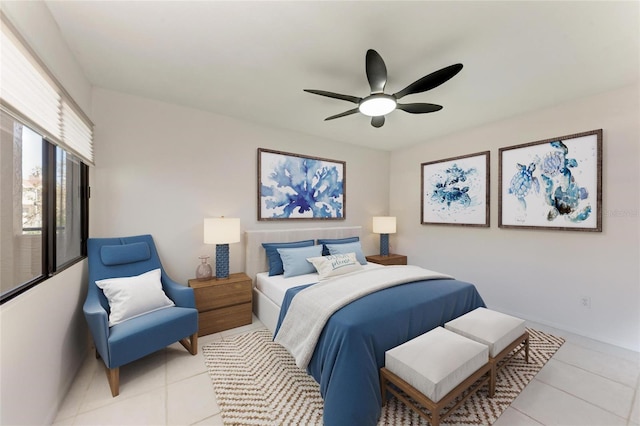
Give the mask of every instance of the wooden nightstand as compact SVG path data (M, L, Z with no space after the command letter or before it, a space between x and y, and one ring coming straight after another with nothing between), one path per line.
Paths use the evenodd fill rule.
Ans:
M205 281L201 281L194 279L189 280L189 284L194 290L196 306L199 313L199 328L198 335L201 336L214 333L252 323L252 280L244 273L229 274L229 279L219 280L215 278Z
M392 254L386 255L388 256L376 255L366 256L366 260L369 262L375 263L387 266L390 265L407 265L407 255Z

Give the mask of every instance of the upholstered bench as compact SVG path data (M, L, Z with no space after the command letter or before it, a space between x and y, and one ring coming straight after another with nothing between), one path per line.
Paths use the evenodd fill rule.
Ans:
M529 335L525 327L525 321L518 318L484 308L478 308L445 324L446 329L483 344L489 346L489 362L491 366L491 376L489 396L493 397L496 388L497 372L520 352L524 350L525 354L525 362L529 362Z
M489 381L490 366L488 362L488 347L447 330L442 327L438 327L399 346L385 352L385 366L380 371L382 406L386 404L387 392L392 394L435 426L439 425L440 421L455 410L467 398ZM440 412L458 397L462 397L456 404L445 412ZM429 414L425 413L420 406L428 410ZM406 396L414 400L418 405L409 400Z

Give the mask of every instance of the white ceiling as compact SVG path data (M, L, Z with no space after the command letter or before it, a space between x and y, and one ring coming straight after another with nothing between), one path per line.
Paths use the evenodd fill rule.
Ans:
M380 2L358 1L343 2L141 1L46 1L62 33L92 85L218 113L275 127L378 149L390 150L418 143L453 132L638 82L639 74L639 2L534 1L530 2L431 2ZM385 126L379 129L371 127L368 117L358 114L326 122L324 118L353 108L355 104L305 93L303 89L318 89L362 97L370 94L365 72L365 52L372 47L384 58L388 72L387 93L395 93L420 77L460 61L465 68L446 84L427 92L404 97L403 102L426 102L444 105L443 111L418 116L397 110L388 115Z

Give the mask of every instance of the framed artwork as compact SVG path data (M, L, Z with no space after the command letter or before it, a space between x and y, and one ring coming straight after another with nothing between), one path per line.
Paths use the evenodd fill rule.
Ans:
M346 190L346 162L258 148L258 220L345 220Z
M489 227L489 197L490 151L485 151L477 153L425 163L421 163L421 224L459 225L485 227Z
M602 232L602 129L524 144L499 149L499 228L520 228L589 231Z

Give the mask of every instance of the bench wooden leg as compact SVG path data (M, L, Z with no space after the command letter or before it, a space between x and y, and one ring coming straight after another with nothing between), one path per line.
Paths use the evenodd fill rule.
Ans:
M113 398L119 395L119 367L114 368L106 368L107 377L112 395Z
M502 368L510 362L519 352L524 351L526 364L529 362L529 334L526 332L508 346L499 354L494 358L490 357L491 373L489 387L489 397L493 397L496 389L497 375L498 369ZM504 360L504 361L500 366L499 364ZM517 348L517 350L513 351Z
M430 423L431 426L438 426L442 420L457 410L465 401L482 387L490 380L491 366L487 363L452 390L439 401L434 402L428 398L418 390L398 376L384 367L380 368L381 383L381 387L383 394L383 406L385 403L385 396L387 391ZM443 411L453 400L458 400L453 406ZM420 407L424 407L429 413L425 413ZM395 386L388 386L389 383ZM411 398L415 403L408 399Z
M435 411L431 413L431 420L430 422L432 426L439 426L440 424L440 415L439 410L435 410Z
M491 399L494 396L497 382L497 362L494 358L490 358L489 362L491 366L490 372L489 387L489 391L488 395Z

